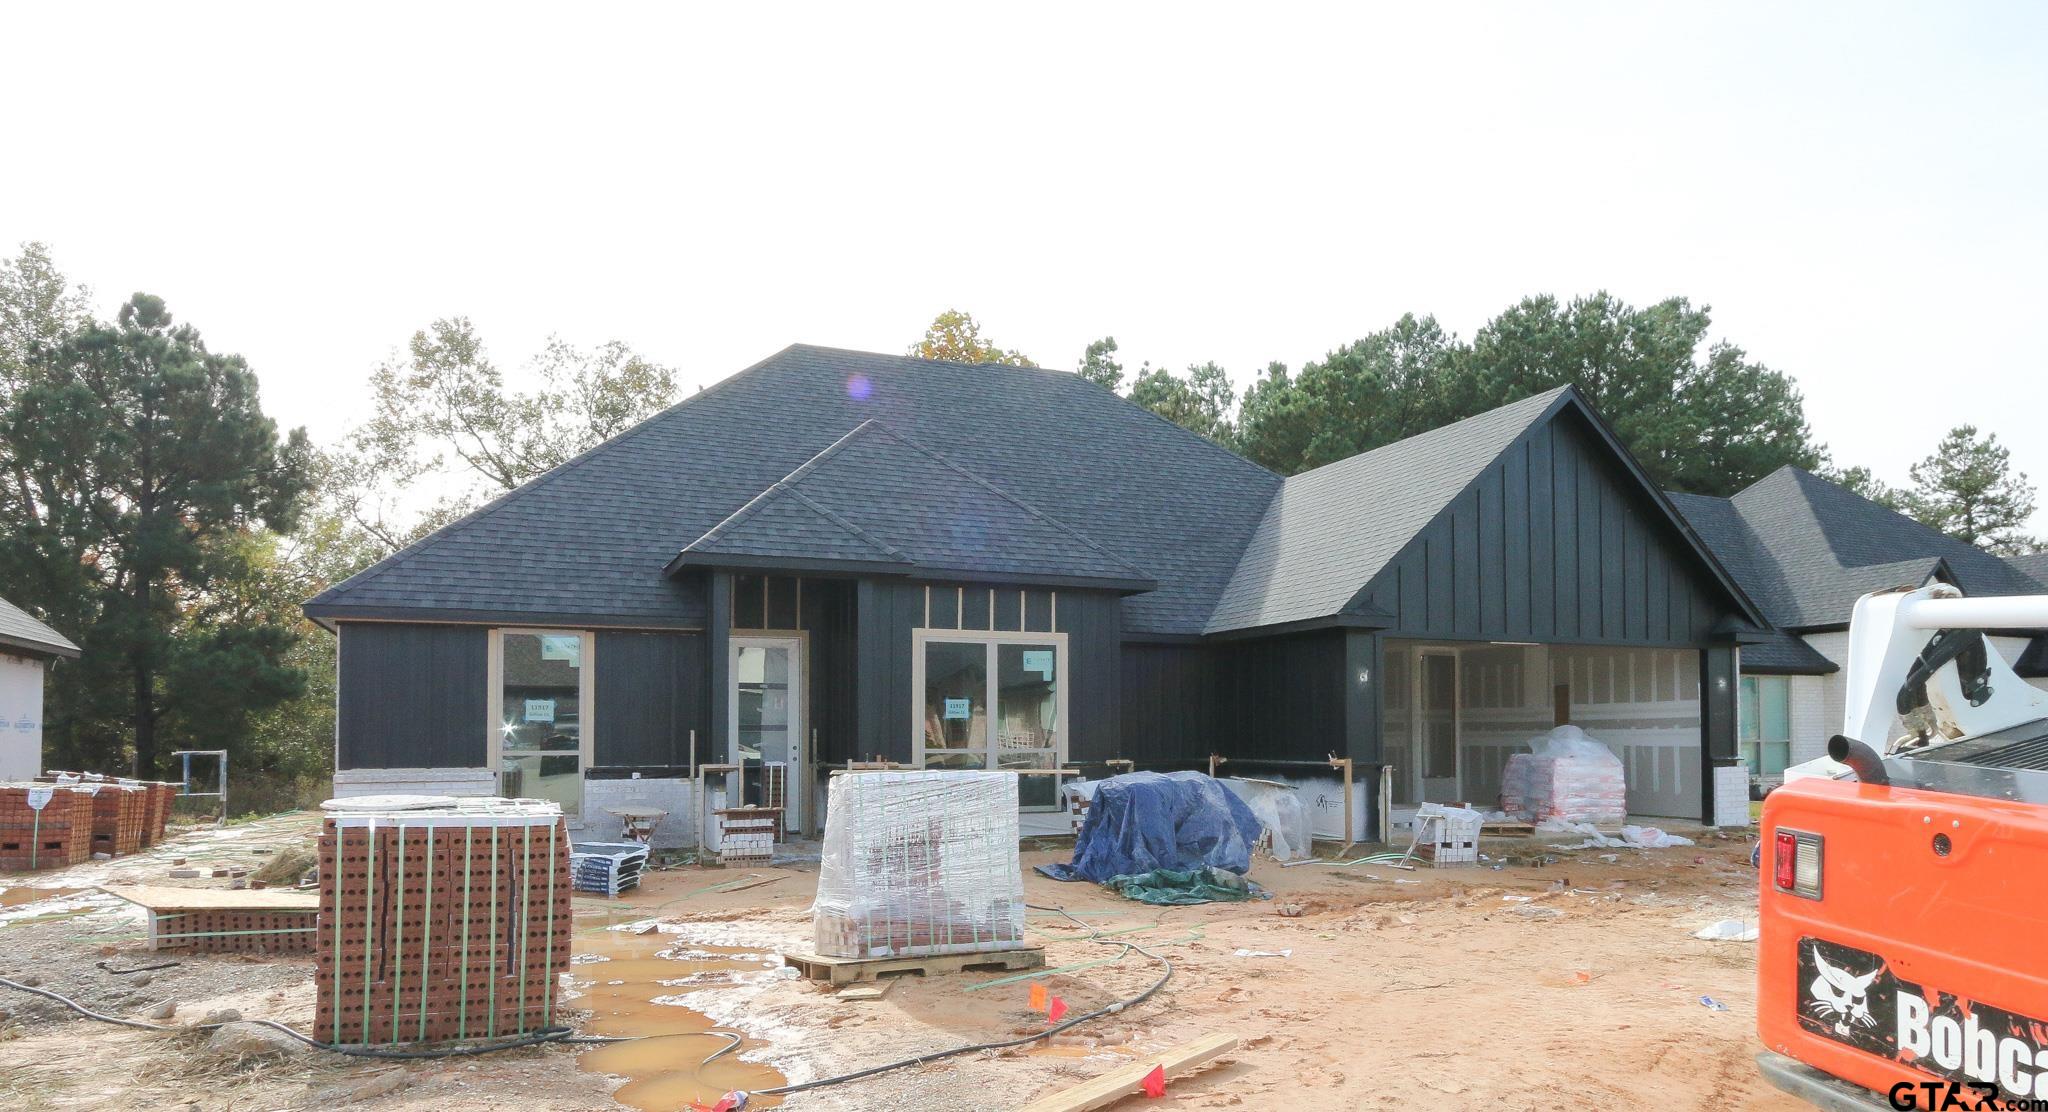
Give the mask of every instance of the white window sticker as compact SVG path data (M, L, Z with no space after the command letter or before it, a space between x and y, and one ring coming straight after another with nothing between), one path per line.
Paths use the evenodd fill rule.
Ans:
M525 703L524 720L528 723L542 723L551 724L555 721L556 701L552 699L527 699Z
M1022 654L1022 670L1026 672L1035 672L1045 679L1052 679L1055 655L1053 650L1025 650Z
M946 698L944 702L944 717L949 720L965 720L970 718L971 712L971 700L966 698Z
M540 648L540 656L542 660L566 661L573 667L580 667L580 637L576 635L550 635L544 634L539 636Z

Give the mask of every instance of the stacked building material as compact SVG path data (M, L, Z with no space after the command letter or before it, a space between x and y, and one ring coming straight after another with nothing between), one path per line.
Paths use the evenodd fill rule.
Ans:
M1008 949L1023 946L1023 897L1018 852L1018 778L1008 773L924 770L835 773L830 784L826 834L814 912L814 932L818 955L839 958L893 958Z
M1617 823L1626 819L1626 785L1622 762L1606 745L1567 724L1529 742L1532 752L1511 754L1503 766L1499 809L1526 822L1539 823L1552 818L1581 823Z
M144 846L155 845L164 838L173 801L178 790L178 784L154 781L141 781L148 795L148 807L144 827Z
M143 847L149 808L149 792L139 785L102 781L77 784L75 790L90 794L93 801L92 852L116 856L135 853Z
M315 1037L335 1043L372 1044L503 1037L551 1025L559 975L569 967L571 931L570 844L558 805L547 801L428 797L371 797L329 801L321 844Z
M575 890L615 897L638 886L649 856L649 849L644 843L630 842L615 843L590 842L573 844L570 857Z
M45 784L0 784L0 870L21 871L61 867L87 861L92 853L94 802L90 795Z
M314 893L291 890L232 890L124 884L107 885L100 890L142 908L146 915L150 949L223 953L299 954L313 952L317 931L318 898Z

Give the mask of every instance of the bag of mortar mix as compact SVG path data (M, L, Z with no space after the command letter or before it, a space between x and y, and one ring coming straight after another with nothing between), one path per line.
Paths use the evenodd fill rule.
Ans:
M1532 824L1556 817L1574 823L1616 823L1626 818L1626 786L1622 761L1608 747L1575 726L1564 725L1528 742L1532 752L1512 754L1503 768L1500 809Z
M1023 945L1024 907L1018 845L1018 777L1008 773L937 770L849 772L831 776L826 830L813 917L818 955L845 958L882 958L1010 949Z

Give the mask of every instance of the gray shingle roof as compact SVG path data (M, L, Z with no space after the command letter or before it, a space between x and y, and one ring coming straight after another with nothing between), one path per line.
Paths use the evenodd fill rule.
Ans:
M80 654L79 646L5 599L0 599L0 649L9 648L23 650L35 655L77 658Z
M1056 512L1059 523L1155 581L1158 588L1123 600L1124 629L1144 633L1200 633L1281 477L1067 372L1029 368L957 364L798 345L724 380L467 516L315 598L306 608L315 617L405 616L689 626L705 620L700 587L689 577L663 574L673 556L870 418L972 474L1015 502ZM794 500L774 509L793 529L822 530L813 509ZM764 546L767 538L751 534L730 542Z
M2017 567L1972 545L1959 541L1813 474L1788 465L1726 499L1676 494L1671 498L1776 627L1796 631L1846 626L1855 600L1869 591L1904 585L1918 586L1938 570L1972 596L2030 593L2041 588Z
M892 565L936 578L987 578L1008 581L1096 581L1133 590L1150 590L1155 584L1145 574L1084 535L872 419L860 425L682 550L679 562L732 565L750 557Z
M2018 556L2007 557L2006 562L2045 588L2048 588L2048 551Z
M1212 634L1338 615L1409 541L1531 426L1549 414L1568 388L1562 387L1286 479L1265 512L1206 628Z

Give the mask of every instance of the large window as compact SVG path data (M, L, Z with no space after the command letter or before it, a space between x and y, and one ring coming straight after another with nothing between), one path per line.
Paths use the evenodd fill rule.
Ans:
M920 763L927 768L1015 770L1059 768L1064 752L1064 636L1053 634L990 633L919 631L914 642ZM1056 776L1026 775L1020 777L1020 803L1027 810L1058 809Z
M1789 677L1765 676L1744 675L1740 682L1739 721L1741 754L1753 778L1779 777L1790 762L1791 734L1789 712Z
M492 756L501 795L545 799L559 803L567 816L579 815L584 767L589 749L588 714L590 683L589 635L577 631L503 630L498 633L492 656L493 720Z

